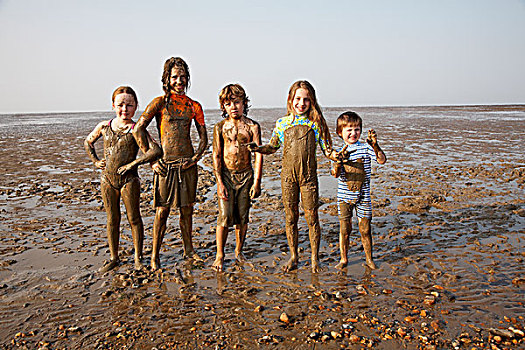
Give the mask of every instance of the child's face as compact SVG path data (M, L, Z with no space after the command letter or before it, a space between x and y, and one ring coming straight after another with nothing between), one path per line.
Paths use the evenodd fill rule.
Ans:
M297 89L294 96L292 105L294 110L295 114L300 115L306 114L310 108L311 103L309 95L307 90L303 88L298 88L300 89Z
M125 93L120 94L116 95L113 104L113 109L115 110L117 118L126 119L131 119L134 115L137 108L137 105L133 96L133 95Z
M172 90L177 94L183 94L185 93L185 89L187 85L187 79L185 70L179 67L173 67L171 71L170 80L170 84L171 90Z
M351 144L356 143L359 139L361 135L362 130L360 126L357 124L352 124L344 126L341 130L341 134L340 135L346 144Z
M228 116L234 119L238 119L242 117L244 113L244 104L241 98L237 97L234 97L230 100L226 100L224 103L224 107Z

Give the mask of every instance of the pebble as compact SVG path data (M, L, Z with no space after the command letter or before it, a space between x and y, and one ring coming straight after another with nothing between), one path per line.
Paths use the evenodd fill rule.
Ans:
M423 303L427 305L431 305L435 304L436 298L434 295L427 295L424 300Z
M319 333L315 331L313 333L312 331L309 335L309 338L316 340L317 339L320 337L320 333Z
M356 335L351 335L349 338L350 342L356 343L360 342L360 337Z
M332 338L337 339L337 338L341 338L342 337L341 333L335 331L331 331L331 334Z
M281 322L288 323L290 322L289 316L284 312L280 315L280 318L279 318Z
M398 327L397 334L401 337L403 337L407 335L407 334L406 330L400 327L399 329Z

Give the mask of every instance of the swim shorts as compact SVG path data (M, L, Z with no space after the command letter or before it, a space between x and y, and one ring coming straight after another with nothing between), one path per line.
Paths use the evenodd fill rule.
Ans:
M154 207L180 207L192 205L194 204L196 198L197 180L198 176L197 165L196 165L184 170L181 169L184 160L168 163L162 159L158 161L161 162L167 167L167 176L162 176L156 173L154 176Z
M219 215L217 221L217 226L228 227L239 224L247 224L249 221L249 210L251 205L250 190L254 182L254 175L252 167L248 169L240 172L236 172L226 169L222 170L222 178L228 194L228 200L219 199Z

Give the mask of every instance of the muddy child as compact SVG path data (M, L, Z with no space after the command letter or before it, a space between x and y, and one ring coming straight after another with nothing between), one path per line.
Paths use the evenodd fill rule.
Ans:
M261 145L261 133L259 124L253 120L247 117L249 100L243 88L238 84L230 84L223 88L218 96L222 115L225 119L215 125L213 135L213 161L215 174L217 182L217 192L219 203L219 213L216 232L217 253L215 261L212 266L217 271L222 271L224 262L224 247L227 239L229 227L234 226L236 235L236 244L235 253L236 261L240 263L244 262L245 258L242 251L247 232L251 199L258 197L261 191L262 163L262 153L255 153L254 171L252 167L252 156L246 145L252 142L257 145Z
M349 111L340 115L337 120L336 129L337 135L342 138L345 144L341 152L341 160L333 164L332 175L338 178L338 187L337 196L340 227L340 251L341 259L336 268L341 269L347 266L348 258L349 237L352 230L352 218L354 210L357 216L358 226L366 259L366 265L372 269L376 268L372 255L372 234L371 229L372 209L370 188L371 168L371 160L375 161L380 164L384 164L387 160L377 141L377 133L370 128L365 144L359 141L362 131L362 118L354 112Z
M202 261L193 248L192 237L192 229L193 207L196 198L197 180L197 164L206 149L208 142L203 111L201 105L187 96L186 92L190 81L190 73L188 65L182 58L172 57L165 62L162 80L164 95L153 99L141 116L134 131L141 139L145 139L146 129L154 117L155 118L163 153L163 157L151 165L154 172L154 206L156 210L153 231L153 243L151 261L151 266L153 270L160 268L160 250L166 230L167 220L172 207L178 208L180 212L179 222L183 244L185 258L195 261ZM200 139L196 152L193 147L191 137L191 127L192 121L196 128Z
M319 145L324 155L334 161L338 159L339 154L332 149L331 137L320 107L317 101L314 88L308 81L301 80L294 83L290 88L287 100L287 115L277 121L269 143L261 146L249 145L250 150L266 154L273 154L283 145L283 152L281 178L282 196L285 212L286 234L290 250L290 258L284 267L285 272L296 269L298 265L298 233L299 205L300 197L309 229L309 234L311 249L311 267L313 272L319 272L319 251L321 234L318 214L319 198L317 170L316 145Z
M157 159L161 154L161 149L146 132L142 140L137 139L132 132L135 124L132 119L138 106L138 101L135 91L131 88L123 85L115 90L112 96L112 107L116 114L116 118L100 122L88 136L84 143L86 151L96 167L102 169L101 182L101 191L107 215L107 234L111 256L111 260L100 268L99 272L106 272L118 266L120 261L118 254L121 215L120 210L120 198L122 197L126 210L128 220L131 227L134 247L135 268L140 269L142 257L144 233L143 223L140 213L140 184L137 167L141 164ZM104 142L104 158L100 159L96 154L94 143L102 137ZM137 158L138 150L142 150L142 155Z

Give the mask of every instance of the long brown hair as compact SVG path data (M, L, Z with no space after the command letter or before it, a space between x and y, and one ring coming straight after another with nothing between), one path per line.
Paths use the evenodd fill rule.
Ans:
M293 102L295 94L298 89L303 88L307 90L310 100L310 107L306 114L306 116L309 120L313 122L319 127L321 134L321 138L325 140L327 144L331 149L332 145L332 142L329 130L326 121L323 116L321 109L317 101L315 91L313 87L308 81L304 80L301 80L294 82L290 88L287 101L287 114L290 115L295 113L293 107Z
M178 57L172 57L165 61L162 77L161 80L163 85L163 89L165 94L164 98L165 102L165 106L169 114L172 115L168 107L170 99L170 79L172 68L176 67L184 70L186 79L186 85L184 90L186 91L190 85L190 73L189 68L186 62L182 58Z

